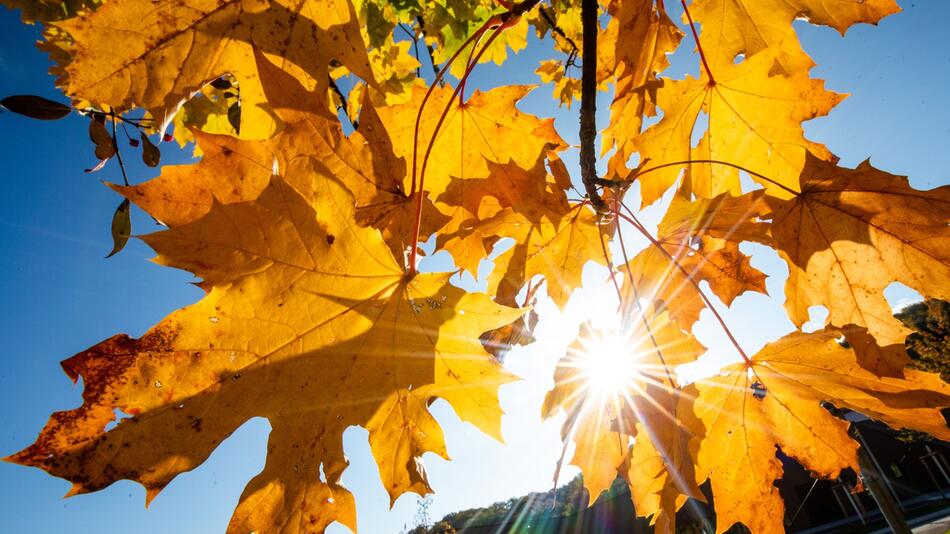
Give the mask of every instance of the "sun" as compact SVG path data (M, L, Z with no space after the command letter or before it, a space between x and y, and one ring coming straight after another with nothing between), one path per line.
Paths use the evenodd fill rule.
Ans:
M587 388L593 393L608 395L620 394L629 389L639 374L637 362L638 358L631 341L618 333L606 333L587 340L583 344L583 350L577 351L576 358Z

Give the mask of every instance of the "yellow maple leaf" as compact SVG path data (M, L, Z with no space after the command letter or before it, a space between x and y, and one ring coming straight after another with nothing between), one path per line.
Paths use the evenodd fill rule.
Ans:
M569 110L572 103L579 97L581 89L581 82L579 78L572 77L567 74L564 66L561 62L553 60L542 61L535 73L539 75L542 83L554 83L554 88L551 96L558 100L560 106L566 106Z
M342 181L354 195L356 206L355 218L359 225L380 228L395 257L402 259L403 253L411 244L416 203L405 193L404 184L408 179L405 160L395 155L392 146L373 105L367 102L361 113L363 128L347 137L336 120L325 116L322 110L325 102L320 93L309 91L299 82L258 53L257 57L260 79L270 105L283 124L280 131L274 138L264 141L238 140L225 136L194 132L198 147L206 153L198 165L166 166L159 178L133 186L112 186L148 211L157 219L171 226L187 222L207 212L215 201L227 203L255 199L268 182L275 168L285 170L286 179L308 199L314 195L308 167L314 165ZM430 200L423 201L423 238L443 226L447 219L436 210Z
M641 131L644 117L656 115L657 74L669 65L667 55L676 49L682 37L682 33L669 18L661 1L655 7L652 2L626 2L611 0L606 7L611 17L606 28L598 35L598 81L616 80L609 125L603 130L602 155L616 146L616 151L610 160L608 175L625 177L626 162L637 149L634 141Z
M702 427L691 411L691 399L686 398L678 390L651 384L642 394L652 402L644 403L643 418L648 423L638 423L637 438L631 449L625 474L634 506L639 516L649 517L655 532L671 533L675 531L675 515L689 497L705 503L705 498L699 487L695 466L701 434L693 434L701 431Z
M775 245L789 265L790 272L786 288L786 308L792 321L799 327L809 319L809 306L824 305L828 310L828 322L837 326L852 324L863 326L883 345L902 343L909 330L895 318L882 291L893 282L900 282L930 297L950 300L950 229L947 225L950 208L950 185L927 191L919 191L910 187L906 178L889 174L874 168L866 161L854 169L843 168L809 155L800 177L800 193L788 200L766 199L774 210L771 229Z
M776 456L776 446L811 472L823 478L835 478L842 469L849 467L860 473L856 455L858 444L847 435L848 422L834 416L821 405L826 402L840 408L852 409L896 428L913 428L929 432L938 437L950 435L940 411L950 403L950 387L933 374L907 370L904 378L882 378L869 371L859 362L860 356L842 340L863 334L863 328L849 327L843 330L831 329L810 334L793 333L767 345L746 364L742 363L726 367L719 376L699 381L687 390L687 394L696 394L695 409L706 430L699 452L698 467L702 477L708 476L711 481L717 516L717 532L722 533L738 521L754 532L783 533L784 506L774 481L782 476L782 464Z
M510 298L517 294L525 284L536 275L542 275L545 281L547 293L560 308L564 307L574 290L580 286L584 266L591 260L606 266L608 261L603 252L602 239L609 239L610 229L599 224L599 217L584 204L576 204L559 220L551 222L544 220L536 224L531 224L509 207L481 224L480 230L486 234L514 238L516 242L512 248L495 259L495 268L489 279L489 290L500 298Z
M562 408L569 414L561 433L566 445L573 441L575 449L571 463L580 467L591 504L621 475L628 482L637 512L642 516L653 516L651 522L665 525L687 497L702 498L693 472L695 442L687 427L678 424L682 404L672 372L677 365L695 360L706 349L690 335L679 329L665 313L654 314L647 322L634 317L626 332L598 332L586 324L555 371L555 387L547 394L542 410L543 418L553 417ZM626 359L626 365L615 365L618 359ZM686 405L684 415L690 414L690 406Z
M505 86L485 92L476 91L462 106L451 99L452 90L435 87L420 116L426 89L417 85L408 103L379 108L377 112L384 129L379 131L391 144L394 155L404 159L410 171L415 160L417 181L425 180L422 187L430 198L440 199L453 182L456 189L436 205L441 213L450 219L446 234L469 239L455 240L451 251L458 266L476 273L478 262L487 253L480 237L467 231L465 237L457 234L470 226L465 224L469 219L479 216L479 209L471 205L480 202L482 197L474 197L462 205L457 194L467 186L458 182L474 179L479 180L498 175L512 176L516 169L532 169L549 152L563 149L567 146L554 129L552 119L541 119L519 111L515 104L532 89L526 86ZM536 187L533 177L521 171L518 187ZM449 112L439 127L441 112L447 108ZM411 179L407 178L405 188L411 191ZM441 237L438 246L445 246L447 238ZM425 216L422 221L435 220L433 216ZM482 210L481 217L491 215ZM432 140L438 126L437 136Z
M424 154L427 150L431 152L427 165L424 189L436 196L445 190L452 179L483 178L490 173L486 162L505 163L511 161L523 168L531 168L542 153L567 147L554 128L553 119L542 119L518 110L516 104L531 91L533 87L516 85L499 87L486 92L476 91L468 97L463 105L451 101L452 89L435 87L422 113L417 137L415 133L416 119L427 89L416 84L411 100L403 105L380 108L378 113L392 141L395 154L405 158L410 170L415 152L417 172L421 174ZM449 110L434 142L430 144L441 114L447 106Z
M714 72L721 66L731 64L738 54L751 56L767 48L772 48L777 51L779 60L786 71L793 72L813 66L811 59L803 52L792 23L795 19L803 17L813 24L831 26L843 35L850 26L859 23L875 24L882 18L901 11L894 0L867 0L856 2L849 0L697 0L689 7L695 22L701 25L700 43Z
M657 105L664 110L664 116L658 123L648 128L634 140L642 160L650 159L650 167L680 161L710 159L740 164L744 167L765 175L782 185L795 189L799 173L805 161L806 153L811 152L826 160L834 157L824 146L807 140L803 136L802 122L825 114L844 97L825 90L821 81L809 78L807 72L798 72L788 77L770 74L776 60L774 52L766 51L736 65L729 65L715 72L715 82L710 81L705 71L699 79L688 77L684 80L666 82L658 95ZM695 164L687 168L691 192L698 196L709 198L725 192L740 194L738 169L719 165ZM682 168L673 166L640 177L643 206L655 202L677 179ZM697 148L690 146L700 113L704 113L708 121L707 129ZM764 186L772 194L788 196L781 188L766 182Z
M489 173L486 178L453 179L447 188L437 199L437 207L444 213L451 217L451 221L442 228L437 239L438 248L446 250L452 255L456 265L475 274L480 261L490 252L499 237L509 237L505 226L483 223L507 209L510 219L521 217L523 225L557 224L565 217L570 209L566 194L556 178L548 174L545 165L547 157L542 154L531 168L524 169L513 163L497 164L488 160Z
M768 211L760 192L755 192L734 198L725 193L713 199L704 199L688 202L678 196L674 198L664 218L659 225L656 241L639 253L619 270L628 280L622 289L626 303L641 298L651 302L662 302L669 310L673 318L685 329L691 328L706 305L700 293L699 282L706 281L713 292L728 306L741 294L747 291L766 293L765 274L751 266L749 257L739 251L739 241L768 242L768 225L755 221L756 217Z
M68 374L86 385L82 407L55 414L34 444L9 459L40 467L74 482L72 494L95 490L127 477L146 486L150 500L177 475L197 467L223 439L249 418L262 415L272 422L271 443L264 471L251 481L232 519L230 531L285 532L302 524L317 532L336 519L355 529L352 497L338 481L347 464L342 449L342 431L351 424L367 427L385 486L393 499L405 491L429 492L418 457L429 450L446 456L440 433L424 405L438 395L454 403L460 417L496 435L501 422L496 389L510 378L480 346L479 334L515 320L523 311L493 304L486 295L469 293L448 284L450 273L406 276L376 230L355 226L352 196L338 181L313 170L306 177L316 194L307 200L282 179L274 176L255 201L213 205L204 216L143 239L158 252L157 262L195 272L208 292L202 300L170 315L138 340L117 335L63 362ZM134 416L105 431L116 408Z

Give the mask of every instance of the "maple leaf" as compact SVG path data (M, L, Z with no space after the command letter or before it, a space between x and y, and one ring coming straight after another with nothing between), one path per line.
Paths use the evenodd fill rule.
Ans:
M625 164L632 154L637 151L635 140L642 128L644 117L656 115L657 74L669 65L667 55L676 49L682 37L682 33L668 17L661 2L654 6L652 2L622 2L613 0L608 3L607 10L611 17L605 29L598 35L598 80L617 79L611 109L610 122L603 132L602 155L616 146L616 151L609 161L609 172L614 175L624 175Z
M532 88L525 86L505 86L485 92L477 91L460 107L452 99L452 90L435 87L420 117L419 112L427 91L416 85L411 100L405 104L379 108L377 111L395 155L404 159L411 170L412 162L416 161L417 175L421 181L425 161L424 190L437 199L436 208L450 220L437 244L442 249L452 236L469 238L454 243L450 251L457 265L474 273L480 260L487 254L480 236L472 236L467 221L480 215L486 217L493 214L476 207L483 197L466 192L464 206L459 195L469 186L458 181L492 179L497 182L507 177L514 181L495 191L504 196L504 189L533 191L545 184L544 175L532 175L529 169L537 169L545 154L565 148L565 143L553 128L553 119L542 119L520 112L515 106ZM444 122L439 126L440 113L448 108ZM446 191L454 183L454 192ZM430 142L438 126L437 136Z
M698 470L711 481L717 516L717 532L723 532L738 521L754 532L783 532L784 505L773 482L782 477L782 464L776 456L776 447L796 460L815 475L834 479L844 467L860 472L856 455L858 445L847 435L848 422L835 417L823 407L823 403L854 410L894 427L917 428L941 438L950 435L939 409L950 404L950 387L933 374L907 370L903 378L880 377L863 368L858 354L842 340L865 335L862 328L850 326L842 330L831 328L811 334L792 333L766 346L748 362L725 367L719 376L702 380L687 388L686 395L696 395L695 410L705 429L698 457Z
M630 279L622 294L628 303L644 297L648 302L663 302L674 318L683 328L688 329L699 319L699 313L707 306L700 295L699 281L706 281L713 292L728 306L741 294L747 291L766 293L765 274L751 266L749 258L738 249L739 241L769 242L768 225L754 221L757 216L768 210L759 191L739 197L731 197L726 193L712 200L701 199L690 203L678 196L674 198L660 225L657 239L625 265L620 271Z
M536 275L544 276L548 296L561 308L565 306L573 291L580 286L584 266L591 260L606 266L601 239L608 239L610 229L599 224L599 217L584 204L575 204L562 219L552 222L545 221L535 224L528 224L522 216L511 209L506 209L481 224L480 230L491 235L511 237L516 241L513 247L495 259L495 268L489 279L489 289L499 298L511 298L519 292L524 285Z
M461 105L453 101L451 88L434 87L418 123L418 135L415 134L416 120L427 91L423 86L415 85L410 101L403 105L383 107L377 110L392 142L395 155L405 158L410 170L415 152L417 171L421 174L424 153L430 151L425 178L425 189L436 196L443 192L452 179L483 178L489 174L488 161L499 163L513 162L523 168L532 168L540 155L548 151L566 148L566 144L556 131L551 118L542 119L520 111L515 105L534 88L521 85L502 86L485 92L476 91ZM434 140L430 143L442 113L448 107L448 112Z
M797 178L809 151L825 160L834 157L823 145L805 140L801 122L827 114L844 97L825 90L821 81L809 78L806 71L784 76L771 73L776 57L773 51L764 51L736 65L725 66L715 72L715 82L704 71L699 79L691 78L664 83L664 91L657 92L657 105L664 110L664 116L658 123L646 129L634 141L642 159L650 159L652 166L687 160L708 159L741 163L745 167L766 175L777 183L792 189L797 188ZM737 194L741 192L737 170L730 167L704 165L689 166L690 191L698 196L707 198L726 192ZM661 169L639 178L643 205L654 203L679 178L680 166ZM708 119L707 129L696 148L690 147L700 113L705 113ZM764 182L765 189L776 195L788 194L772 183Z
M410 244L415 211L415 200L404 193L404 182L408 180L405 161L396 156L372 105L368 103L362 109L363 128L346 137L337 121L321 114L326 97L315 91L309 91L297 80L272 64L259 52L257 56L261 82L271 107L283 123L280 132L273 138L263 142L237 140L230 137L193 132L199 147L206 154L199 164L166 167L159 178L130 187L112 187L148 211L157 219L172 226L189 221L207 212L214 200L226 203L255 199L268 182L274 168L292 170L286 174L289 182L306 197L312 197L314 192L307 172L294 172L295 168L315 165L340 179L353 194L356 204L355 218L359 225L380 228L395 257L400 258ZM444 225L446 220L426 198L423 205L424 223L421 233L428 235Z
M766 199L773 209L771 230L775 245L789 265L790 272L786 287L786 308L792 321L799 326L808 320L809 306L822 305L828 309L828 322L837 326L852 324L865 326L881 346L902 343L909 331L894 315L882 291L893 282L900 282L930 297L950 299L950 229L947 225L947 215L950 211L950 185L927 191L919 191L910 187L906 178L889 174L874 168L866 161L854 169L843 168L809 155L800 176L800 192L788 200Z
M539 75L541 82L545 84L550 83L554 84L552 96L558 100L560 105L566 105L569 110L571 105L575 99L579 98L581 87L580 80L567 75L566 69L560 62L553 60L542 61L539 67L535 72Z
M328 64L337 59L366 81L375 84L354 11L348 0L185 0L114 0L93 11L55 24L73 37L72 57L66 69L69 76L66 94L93 102L107 103L116 108L143 107L164 124L170 120L180 104L203 85L225 74L231 74L240 83L243 106L242 121L264 133L273 122L266 111L266 102L255 67L253 49L259 49L279 59L283 67L325 94L328 86Z
M733 0L697 0L689 7L693 17L701 26L700 42L715 73L721 65L732 64L737 55L743 54L748 57L768 48L778 51L778 57L785 70L792 72L810 68L814 64L803 51L791 22L802 16L812 24L829 26L844 34L849 27L858 23L876 23L886 16L899 12L901 8L892 0L869 0L858 2L847 0L767 0L763 1Z
M702 427L691 412L690 402L674 389L652 385L643 392L645 397L652 401L645 405L644 418L649 424L640 423L637 430L638 438L632 446L624 475L627 480L634 506L640 516L649 517L655 532L666 532L671 533L675 531L675 515L689 497L705 503L706 499L699 487L695 465Z
M74 482L72 494L95 490L127 477L145 486L150 500L177 475L197 467L220 442L251 416L267 416L273 427L265 469L250 482L232 519L230 531L320 531L336 519L355 529L353 498L338 481L347 464L342 449L342 432L350 425L366 426L386 489L393 499L405 491L430 492L417 458L427 451L446 455L439 430L424 406L435 395L455 403L460 417L497 436L501 424L496 388L510 379L480 346L479 334L515 320L523 311L493 304L486 295L467 293L448 284L449 273L406 276L376 230L355 227L352 195L336 180L313 170L307 177L316 193L309 202L283 180L275 176L255 201L214 205L196 220L142 238L159 253L156 262L192 271L209 293L200 301L169 316L138 340L117 335L63 362L72 379L82 377L86 387L81 408L55 414L34 444L9 459L41 468ZM116 408L133 416L106 431Z
M548 173L545 165L549 156L541 155L531 168L524 169L513 163L499 164L488 161L489 172L486 178L453 179L445 190L437 199L437 206L444 212L451 215L451 220L441 231L437 239L437 246L449 252L460 268L476 273L479 262L490 252L498 238L509 237L509 227L485 223L506 209L510 219L520 218L523 225L559 224L571 210L564 190L570 182L564 183Z
M423 2L421 15L425 22L426 41L439 44L433 54L433 64L444 63L450 58L481 28L497 14L499 3L485 0L441 0L433 2ZM492 62L500 66L507 57L509 48L516 53L527 46L528 20L521 19L503 32L499 33L479 60L479 63ZM463 75L467 65L463 62L456 62L451 65L450 73L460 79Z

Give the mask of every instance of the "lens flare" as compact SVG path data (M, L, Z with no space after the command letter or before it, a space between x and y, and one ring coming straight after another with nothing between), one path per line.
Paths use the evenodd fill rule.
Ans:
M612 395L622 393L637 377L636 354L631 348L630 341L618 335L609 334L605 336L590 340L585 345L585 350L578 357L578 363L581 368L588 388L593 392Z

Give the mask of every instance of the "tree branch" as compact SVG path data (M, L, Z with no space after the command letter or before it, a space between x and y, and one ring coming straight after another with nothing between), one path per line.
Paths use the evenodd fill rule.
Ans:
M583 0L582 5L583 49L582 83L580 121L580 163L582 180L592 207L599 213L604 214L609 211L597 189L596 155L594 146L597 131L596 122L596 85L598 16L598 0Z

